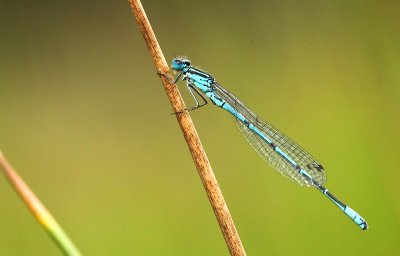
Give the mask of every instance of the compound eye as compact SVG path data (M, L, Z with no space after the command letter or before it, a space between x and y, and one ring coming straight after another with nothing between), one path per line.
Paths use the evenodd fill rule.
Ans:
M188 66L190 66L190 61L186 61L188 60L184 61L184 64Z

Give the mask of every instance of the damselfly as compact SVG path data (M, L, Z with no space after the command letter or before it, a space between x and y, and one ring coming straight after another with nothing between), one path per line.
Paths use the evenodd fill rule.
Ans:
M207 104L207 100L198 90L205 94L215 105L224 109L234 116L236 123L244 137L260 156L282 175L300 185L311 187L315 187L325 195L340 209L360 227L365 231L368 227L367 222L356 212L333 196L326 188L322 186L326 181L326 174L322 165L310 154L292 140L268 122L263 120L252 111L235 96L216 82L214 78L209 74L197 68L193 67L188 59L182 58L175 58L172 62L172 69L180 73L173 83L177 83L180 77L185 80L188 88L195 100L196 106L186 109L187 110L193 110ZM200 104L195 94L199 95L203 102Z

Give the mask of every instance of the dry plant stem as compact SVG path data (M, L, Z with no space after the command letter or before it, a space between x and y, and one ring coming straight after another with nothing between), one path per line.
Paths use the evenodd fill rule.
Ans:
M0 168L3 172L6 177L13 187L34 215L37 220L49 234L56 243L61 249L65 255L74 256L80 256L81 254L69 238L49 212L27 185L12 167L4 156L0 150Z
M208 159L203 148L199 137L195 129L188 112L185 111L176 115L178 121L185 139L187 143L210 202L218 221L225 240L229 249L231 255L246 255L245 251L238 234L233 221L223 197L222 193L215 177ZM139 0L129 0L132 10L154 62L157 72L164 74L170 74L169 68L153 31L142 6ZM186 107L176 86L169 81L165 76L161 76L162 83L169 98L174 112L178 112Z

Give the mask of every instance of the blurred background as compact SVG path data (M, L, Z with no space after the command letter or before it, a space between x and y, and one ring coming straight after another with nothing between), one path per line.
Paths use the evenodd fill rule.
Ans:
M219 83L234 93L258 114L278 127L315 156L324 166L328 174L327 188L364 217L371 227L363 232L316 190L295 185L270 168L251 148L243 138L229 115L211 104L191 113L248 255L399 255L400 215L399 192L400 66L400 1L190 1L142 1L168 62L176 55L189 55L193 64L213 74ZM53 214L85 255L228 255L228 251L178 125L140 33L126 1L21 1L0 1L0 149ZM61 255L59 250L35 220L5 179L0 177L0 255ZM195 104L181 82L180 88L188 106Z

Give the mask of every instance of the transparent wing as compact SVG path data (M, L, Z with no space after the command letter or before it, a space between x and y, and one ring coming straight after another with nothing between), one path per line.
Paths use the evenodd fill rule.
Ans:
M243 115L247 120L257 128L278 147L297 163L300 167L311 175L315 181L322 185L326 182L326 174L321 164L310 154L288 137L267 121L263 120L254 113L235 96L231 93L216 83L214 83L214 90L215 94L223 99L233 107L237 111ZM285 177L302 186L315 186L312 182L299 173L284 157L279 154L266 142L241 122L235 118L235 121L243 135L256 152L278 172Z

